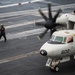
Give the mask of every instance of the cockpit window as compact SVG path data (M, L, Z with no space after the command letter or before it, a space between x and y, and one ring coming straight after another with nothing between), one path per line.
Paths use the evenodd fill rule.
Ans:
M55 41L58 42L62 42L63 41L63 37L56 36Z
M50 40L54 40L55 36L53 35L52 35Z
M52 35L52 36L48 42L54 44L61 44L66 43L66 37L58 36L56 36Z
M52 35L49 41L48 42L48 43L55 44L60 44L69 43L73 42L73 36L71 36L65 37Z

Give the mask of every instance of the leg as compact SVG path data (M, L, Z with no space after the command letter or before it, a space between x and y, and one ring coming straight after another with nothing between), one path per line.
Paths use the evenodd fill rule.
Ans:
M4 34L3 36L5 40L6 43L7 38L6 40L6 35Z
M3 35L0 35L0 40L2 36Z

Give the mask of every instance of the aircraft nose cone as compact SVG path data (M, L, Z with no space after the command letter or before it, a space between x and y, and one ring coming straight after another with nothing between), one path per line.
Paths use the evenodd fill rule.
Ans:
M46 56L47 54L48 53L44 50L41 50L40 53L41 55Z

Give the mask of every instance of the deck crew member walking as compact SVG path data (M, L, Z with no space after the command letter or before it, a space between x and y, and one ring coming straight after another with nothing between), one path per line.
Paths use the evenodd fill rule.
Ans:
M5 40L4 41L5 43L7 39L6 38L5 29L3 25L1 23L0 34L0 40L2 36L3 36Z

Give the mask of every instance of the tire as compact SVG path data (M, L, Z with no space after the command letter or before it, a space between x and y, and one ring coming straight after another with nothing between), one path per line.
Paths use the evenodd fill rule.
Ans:
M55 66L54 71L57 72L59 71L59 67L57 66Z

